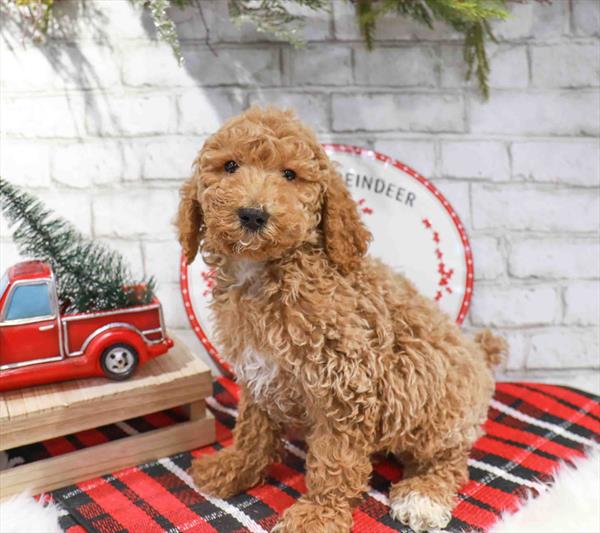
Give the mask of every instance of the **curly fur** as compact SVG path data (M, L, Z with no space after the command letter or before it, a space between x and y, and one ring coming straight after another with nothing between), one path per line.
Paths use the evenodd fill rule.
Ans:
M456 324L431 301L421 296L407 279L366 254L370 234L362 224L354 201L312 132L285 110L252 108L228 122L206 142L195 161L193 177L184 185L177 223L180 241L190 263L199 249L205 261L217 270L212 306L218 340L225 358L236 368L243 392L233 445L215 455L197 459L190 470L197 484L205 491L221 497L231 496L260 482L268 465L278 457L285 430L303 430L307 436L307 493L282 515L277 532L346 532L352 527L352 507L365 489L371 470L370 455L378 451L398 454L406 465L406 477L391 487L393 515L417 530L446 525L459 486L467 480L467 458L471 445L480 434L494 386L491 369L505 349L503 341L484 331L474 341L463 336ZM251 233L240 225L237 212L240 207L262 208L270 214L267 225L259 232ZM224 163L234 159L240 166L234 174L224 172ZM298 178L288 182L282 175L283 169L294 169Z

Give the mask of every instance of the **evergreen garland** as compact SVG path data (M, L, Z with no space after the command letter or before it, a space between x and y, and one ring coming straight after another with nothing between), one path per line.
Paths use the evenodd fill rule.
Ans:
M506 7L509 0L345 0L355 6L359 28L370 50L373 45L373 37L379 17L392 12L432 28L435 21L444 22L464 36L464 58L467 65L466 79L470 79L474 72L482 94L487 98L489 93L488 81L490 68L485 47L486 39L494 39L490 27L490 21L504 19L508 14ZM258 31L272 34L297 46L305 44L298 33L304 23L304 16L293 13L297 6L318 10L330 10L330 0L228 0L230 20L238 26L245 22L253 23ZM202 5L210 8L212 1L194 0L130 0L135 4L140 5L149 10L160 38L170 45L179 63L184 63L175 24L169 16L168 10L173 7L184 8L190 5L202 10ZM35 39L40 40L46 32L51 18L51 12L61 0L0 0L0 3L12 3L20 7L31 22Z
M108 310L149 303L153 298L155 283L153 277L146 281L134 281L122 256L98 243L85 238L71 223L55 215L37 199L0 177L0 205L11 226L15 226L13 238L21 254L42 260L49 263L56 277L57 291L62 310L68 313Z

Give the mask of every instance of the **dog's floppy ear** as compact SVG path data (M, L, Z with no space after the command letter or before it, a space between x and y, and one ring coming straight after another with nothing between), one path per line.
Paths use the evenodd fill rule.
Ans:
M176 224L178 232L178 237L188 264L192 263L197 253L204 230L204 224L202 210L197 198L197 188L195 175L193 176L182 185L180 192L180 201L176 220Z
M322 211L322 225L325 249L330 260L344 273L348 273L356 267L366 252L372 236L363 224L360 218L356 203L352 198L340 175L336 171L324 152L322 156L326 159L321 164L326 167L327 179Z

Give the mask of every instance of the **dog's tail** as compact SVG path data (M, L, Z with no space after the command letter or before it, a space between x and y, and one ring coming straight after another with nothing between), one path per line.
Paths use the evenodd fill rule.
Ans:
M492 334L492 333L488 328L479 332L475 336L475 341L481 348L483 350L486 361L489 368L493 368L500 364L505 358L507 354L507 341L503 338Z

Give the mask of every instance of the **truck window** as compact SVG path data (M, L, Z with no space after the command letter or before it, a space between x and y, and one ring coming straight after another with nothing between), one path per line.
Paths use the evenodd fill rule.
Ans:
M23 285L15 287L5 315L5 320L13 320L47 316L52 315L50 300L49 287L47 283L40 283L38 284Z

